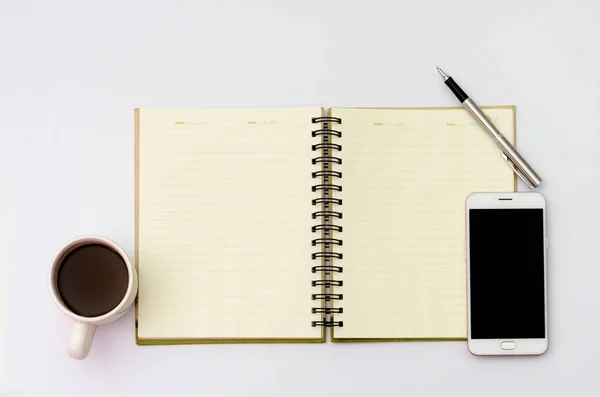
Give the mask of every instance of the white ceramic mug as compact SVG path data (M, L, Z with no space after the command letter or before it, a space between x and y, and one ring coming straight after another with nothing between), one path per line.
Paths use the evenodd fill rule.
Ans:
M83 359L87 357L91 347L97 326L114 321L123 316L134 303L138 287L138 277L135 269L125 252L114 242L106 238L98 236L82 236L73 239L64 244L55 256L50 266L49 279L49 286L52 297L56 304L63 313L75 321L72 331L70 341L68 348L68 354L75 359ZM77 314L70 310L64 303L61 298L57 285L57 274L60 266L67 255L77 248L91 244L99 244L110 248L121 256L127 268L129 278L127 289L119 304L110 311L97 317L84 317Z

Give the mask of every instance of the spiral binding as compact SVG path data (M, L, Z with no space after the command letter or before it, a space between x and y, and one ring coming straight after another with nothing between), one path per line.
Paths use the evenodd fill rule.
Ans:
M343 267L333 265L332 260L343 260L343 253L334 251L334 246L341 247L344 241L333 237L334 232L342 232L342 226L334 224L334 219L342 219L343 213L332 210L332 205L342 205L342 200L333 196L334 192L342 192L342 185L334 183L334 178L341 179L342 173L331 168L335 164L342 164L342 159L333 155L333 151L342 152L342 145L331 142L333 137L342 138L342 132L331 128L332 123L341 124L342 119L333 117L317 117L312 119L312 123L322 123L322 128L312 131L312 137L321 139L320 143L312 145L312 152L320 151L320 155L312 159L312 165L320 165L321 169L311 173L314 179L320 178L321 182L312 186L312 192L319 192L321 196L312 200L312 206L321 206L321 209L312 213L312 219L320 219L319 223L312 226L312 233L320 232L321 236L312 240L312 246L320 246L320 251L312 253L311 260L320 260L320 264L312 267L312 273L321 272L322 279L312 281L312 287L321 287L321 293L312 294L312 300L324 301L325 307L312 307L312 313L324 314L322 321L312 321L312 326L335 327L333 326L343 327L343 321L334 321L333 314L343 314L343 307L330 307L331 301L343 301L343 294L333 293L332 287L342 287L344 281L333 279L333 273L343 273Z

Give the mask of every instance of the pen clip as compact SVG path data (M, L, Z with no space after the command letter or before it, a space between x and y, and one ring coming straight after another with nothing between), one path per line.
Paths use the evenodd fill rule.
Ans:
M531 183L521 171L516 168L513 162L509 159L505 153L502 153L502 156L508 164L513 170L520 178L529 188L533 189L534 187Z

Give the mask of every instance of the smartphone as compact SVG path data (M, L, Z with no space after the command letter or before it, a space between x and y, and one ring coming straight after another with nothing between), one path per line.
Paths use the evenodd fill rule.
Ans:
M546 202L543 194L532 192L511 193L472 193L466 200L466 242L468 317L468 350L475 355L539 355L547 351L548 339L546 264L547 260L548 239L546 232Z

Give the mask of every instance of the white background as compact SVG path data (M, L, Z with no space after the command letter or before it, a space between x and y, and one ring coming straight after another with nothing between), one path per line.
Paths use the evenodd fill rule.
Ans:
M273 1L108 1L0 1L0 187L4 185L7 241L8 320L0 323L6 343L2 358L5 372L0 391L22 396L219 396L224 395L295 396L423 395L502 396L598 394L600 317L600 267L598 259L600 209L598 171L600 167L600 7L598 1L458 1ZM547 196L550 235L549 268L550 349L544 356L524 358L480 358L469 355L464 342L298 345L234 345L143 347L135 345L133 311L118 322L100 328L87 361L69 360L65 350L71 324L52 303L47 286L47 270L51 257L63 242L79 234L98 233L113 239L134 256L133 113L134 107L299 106L453 106L458 104L435 71L436 64L450 73L480 105L517 105L518 148L545 180L539 190Z

